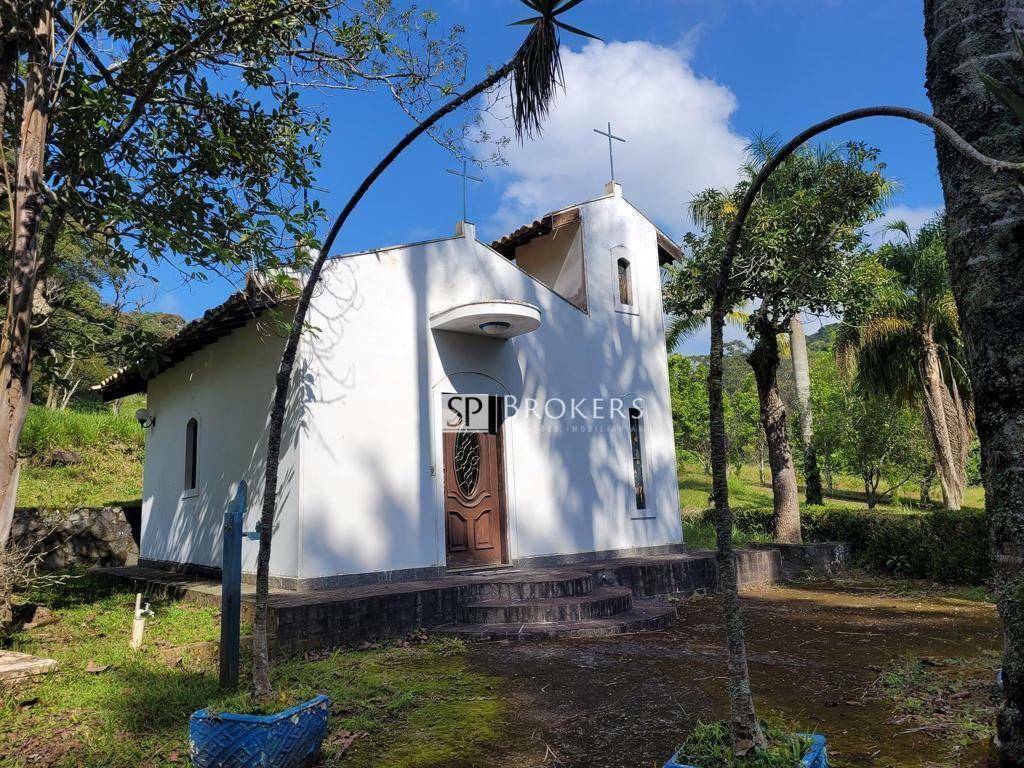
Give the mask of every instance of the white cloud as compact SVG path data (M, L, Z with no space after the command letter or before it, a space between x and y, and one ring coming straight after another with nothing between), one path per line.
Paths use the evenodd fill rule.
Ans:
M539 140L511 144L504 150L509 165L493 172L505 186L502 202L486 228L504 232L550 210L599 196L609 175L606 139L592 131L612 121L614 133L627 139L627 144L615 143L615 170L627 197L675 237L689 225L684 209L693 194L707 188L734 184L746 140L730 128L729 121L738 104L730 89L695 73L689 63L688 45L669 49L640 41L610 43L590 42L580 52L562 49L566 91L559 94ZM487 130L496 135L508 135L507 125L489 116Z
M903 205L894 205L889 207L881 218L868 225L867 229L871 244L877 246L898 236L886 230L886 225L892 222L903 221L907 223L912 232L916 232L927 222L936 216L944 207L940 204L930 206L922 206L914 207Z

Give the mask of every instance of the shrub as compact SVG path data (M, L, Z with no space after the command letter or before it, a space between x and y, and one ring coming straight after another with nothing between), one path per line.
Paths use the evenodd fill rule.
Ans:
M804 540L808 542L841 541L849 544L854 562L859 566L908 578L916 578L948 583L980 585L987 581L991 574L986 521L982 513L942 511L898 514L875 512L825 506L804 508L801 515ZM773 510L769 507L736 507L734 513L736 529L755 537L771 536ZM704 512L704 522L710 522L712 512Z

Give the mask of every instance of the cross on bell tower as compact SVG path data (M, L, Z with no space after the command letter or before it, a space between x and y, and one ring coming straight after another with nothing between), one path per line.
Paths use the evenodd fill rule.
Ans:
M467 161L463 159L461 172L446 168L446 172L462 178L463 196L463 210L462 221L468 221L468 182L471 181L482 183L483 179L467 174Z
M626 139L618 136L614 135L610 121L607 125L607 131L602 131L598 129L593 129L595 133L608 137L610 170L611 174L611 181L615 182L613 143L613 139L622 143L626 143Z

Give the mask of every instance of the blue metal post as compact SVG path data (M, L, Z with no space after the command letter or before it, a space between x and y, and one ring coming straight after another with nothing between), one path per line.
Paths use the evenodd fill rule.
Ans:
M243 520L247 505L247 484L242 480L224 516L223 536L220 656L220 684L224 689L237 687L239 675L240 634L241 574L241 552Z

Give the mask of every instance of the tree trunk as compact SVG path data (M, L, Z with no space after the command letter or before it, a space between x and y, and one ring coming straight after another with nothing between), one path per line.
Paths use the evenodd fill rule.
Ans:
M4 441L0 450L0 547L6 546L16 499L18 475L18 444L31 399L31 363L30 334L33 300L36 286L39 233L44 201L45 154L49 119L50 55L51 21L49 5L42 3L26 63L25 90L19 148L15 178L15 214L8 282L8 300L0 351L0 438Z
M921 331L924 347L920 368L920 373L924 386L924 400L925 420L933 449L938 477L946 509L958 511L961 507L966 481L965 469L959 446L962 441L961 420L953 414L953 402L943 376L937 344L933 340L931 327L925 327Z
M995 560L997 601L1004 628L1004 697L996 727L1004 766L1024 766L1024 444L1024 196L1020 191L1020 176L994 174L960 157L944 139L936 143L948 221L948 248L952 285L963 329L975 402L976 424L981 446L986 503ZM989 96L976 77L978 67L1002 77L1000 63L1011 61L1011 28L1024 28L1024 0L925 0L928 49L927 87L936 114L983 152L1016 159L1024 158L1024 126L1006 109Z
M775 540L780 543L802 543L797 478L788 436L787 415L778 385L777 376L779 361L777 334L769 325L761 323L757 333L757 340L748 360L753 369L758 391L761 422L766 440L772 477Z
M805 496L807 504L818 505L823 504L822 484L813 439L813 417L812 413L809 362L803 323L799 313L790 318L790 346L794 375L797 405L804 459Z
M738 579L732 541L733 517L728 499L727 454L722 380L725 312L718 308L712 314L711 327L711 348L708 380L712 466L712 484L714 500L717 549L716 559L718 571L720 598L727 635L728 665L728 690L730 702L730 718L734 752L740 757L767 744L756 716L750 683L743 622L738 591Z

